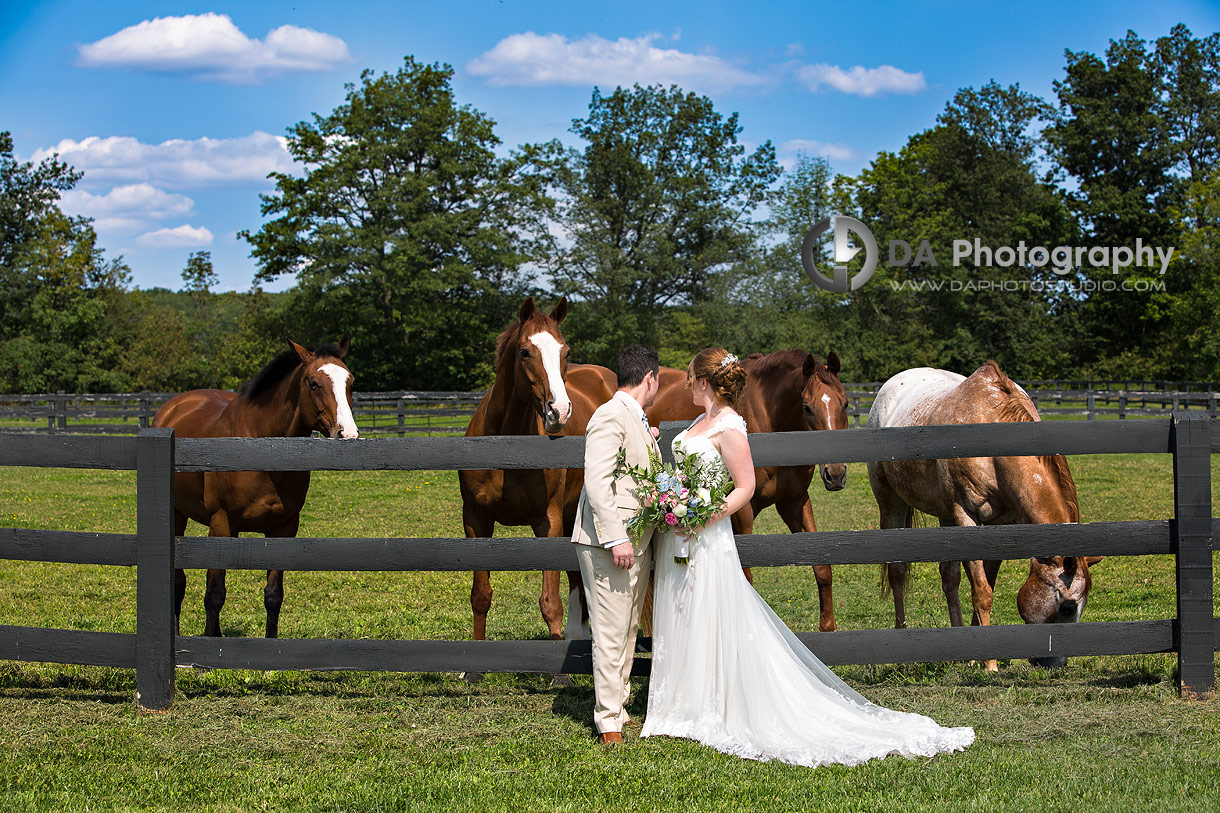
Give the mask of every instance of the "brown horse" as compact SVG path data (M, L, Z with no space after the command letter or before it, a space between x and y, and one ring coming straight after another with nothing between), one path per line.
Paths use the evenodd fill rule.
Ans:
M337 347L324 345L307 349L294 342L234 393L220 390L193 390L178 395L166 402L153 418L153 426L174 428L177 437L306 437L317 431L329 438L358 438L351 407L353 377L343 361L349 347L349 335L344 336ZM175 535L182 536L190 518L208 527L210 537L237 537L241 531L260 532L269 537L295 537L310 481L310 472L192 472L175 474ZM204 602L206 613L205 636L221 636L219 617L226 598L225 569L208 569ZM279 613L283 598L283 570L268 570L264 598L267 638L277 637ZM186 586L185 571L178 569L175 581L176 603L175 634Z
M549 316L536 309L532 297L522 302L518 319L499 336L495 360L497 375L491 390L483 397L466 431L466 437L501 435L582 435L594 410L614 395L614 373L592 365L567 365L568 348L559 326L568 311L567 299L561 299ZM468 538L491 537L496 523L510 526L529 525L537 537L559 537L571 534L583 480L583 468L536 470L484 470L459 472L465 531ZM559 594L559 571L544 571L539 607L552 639L562 638L563 605ZM492 591L489 571L475 571L471 593L474 640L486 639L486 616L491 606ZM579 571L569 571L569 635L576 638L583 618L583 597ZM579 605L582 613L572 612Z
M915 510L937 517L943 527L1017 523L1079 523L1076 489L1065 458L1061 455L874 462L868 464L870 481L880 512L881 528L912 527ZM878 392L868 418L870 428L975 423L1039 421L1040 417L1026 393L989 360L969 377L929 368L908 369L888 380ZM1091 583L1089 568L1101 557L1048 557L1031 559L1027 579L1018 594L1018 610L1026 623L1059 623L1080 620ZM999 560L964 562L971 585L973 611L972 625L989 625ZM939 568L952 626L963 625L958 595L962 562L943 562ZM895 628L905 628L904 590L908 574L908 563L882 565L895 602ZM1039 659L1042 665L1062 665L1064 659ZM996 671L996 661L986 662L988 671Z
M847 397L839 378L840 360L832 350L824 364L803 350L787 350L766 355L754 354L742 361L748 379L737 408L752 433L848 428ZM751 534L756 516L767 507L774 505L791 532L814 532L816 527L808 491L813 478L814 466L759 467L755 469L756 487L754 498L731 518L735 534ZM693 404L686 382L686 371L662 367L660 391L653 406L646 411L653 426L665 421L694 419L703 411ZM819 629L826 632L836 630L832 591L832 573L829 565L814 566L818 586L820 610ZM823 485L829 491L841 490L846 484L846 464L824 464L820 466ZM747 567L746 576L752 580L752 574Z

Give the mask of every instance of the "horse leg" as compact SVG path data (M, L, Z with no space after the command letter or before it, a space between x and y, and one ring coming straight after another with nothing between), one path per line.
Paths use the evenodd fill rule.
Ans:
M564 637L569 640L574 640L588 637L587 633L588 623L588 610L584 594L582 577L579 571L567 571L569 591L567 606L567 616Z
M560 571L543 571L542 590L539 601L540 612L547 627L551 640L561 640L563 636L563 621L564 607L560 597ZM561 511L548 510L547 515L540 521L533 524L533 529L536 537L548 538L562 535L563 528Z
M266 622L266 638L278 638L278 622L284 594L283 579L285 573L281 570L267 570L267 583L264 589L264 605L267 613ZM296 537L299 527L299 514L285 521L282 525L264 536L271 537Z
M942 588L946 600L951 626L957 627L964 626L960 606L959 593L961 574L961 562L957 561L940 562L940 569Z
M972 626L990 626L990 618L993 605L993 583L994 575L989 579L984 563L978 559L965 562L967 574L971 582L973 611L972 620ZM985 660L985 670L991 672L998 672L998 665L995 659ZM993 571L998 571L998 564Z
M182 604L184 600L186 588L186 575L184 569L176 569L174 579L175 600L174 631L175 636L180 636L180 618ZM179 537L184 536L188 520L185 514L175 511L174 524L174 536Z
M889 483L882 464L870 463L868 469L870 482L879 510L879 524L881 529L908 528L913 526L914 514L913 508L901 498ZM909 575L909 563L891 562L882 564L883 589L882 596L887 585L892 593L895 611L895 629L906 629L905 612L905 588Z
M470 599L473 616L472 640L486 640L486 621L492 599L492 590L489 571L473 571ZM494 521L483 512L478 512L469 507L464 506L463 513L466 538L490 538L494 530Z
M208 569L204 599L205 615L205 636L220 637L222 633L219 620L220 612L224 605L226 597L225 569ZM222 511L218 511L211 519L209 527L209 537L233 537L227 515Z
M837 626L834 612L833 597L833 580L831 566L823 564L813 566L818 589L820 614L819 619L819 630L824 632L836 630ZM777 503L777 510L792 533L805 532L816 532L816 526L808 493L804 492L804 500Z

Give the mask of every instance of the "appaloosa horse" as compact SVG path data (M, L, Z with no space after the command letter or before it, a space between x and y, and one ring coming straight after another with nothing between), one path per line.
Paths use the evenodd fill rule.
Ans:
M234 393L220 390L191 390L167 400L154 417L152 426L173 428L177 437L306 437L317 431L329 438L358 438L351 407L353 377L343 360L349 348L349 335L345 335L337 346L322 345L308 349L294 342ZM210 537L237 537L240 532L260 532L269 537L295 537L309 486L310 472L183 472L175 475L175 534L182 537L190 518L208 527ZM225 569L210 569L207 573L204 601L206 616L204 635L221 636L219 617L226 598ZM283 570L268 570L264 598L267 638L277 637L279 613L283 598ZM175 634L179 632L179 618L186 587L185 571L176 570Z
M753 354L742 361L748 379L737 408L751 433L841 429L848 427L846 394L839 378L840 360L832 350L824 364L803 350L785 350L767 355ZM755 516L773 504L791 532L814 532L816 527L808 491L813 478L814 466L757 467L755 497L731 518L735 534L752 534ZM654 426L663 421L692 420L703 411L693 404L686 382L686 371L662 367L660 390L653 406L646 411ZM836 630L832 591L832 573L829 565L814 566L819 593L819 630ZM822 482L827 491L841 490L846 484L846 464L824 464L820 466ZM746 576L752 580L752 574L747 567Z
M593 365L567 365L568 347L559 326L568 311L567 299L561 299L550 315L536 309L532 297L523 301L518 319L499 336L495 360L497 375L491 390L483 397L466 431L466 437L501 435L583 435L588 421L595 409L614 395L613 372ZM459 471L459 480L466 537L491 538L495 523L512 526L529 525L537 538L571 535L583 480L583 469ZM559 571L544 571L539 607L552 639L562 638L564 609L559 592ZM486 638L486 620L492 597L489 571L475 571L472 584L473 638L480 641ZM579 571L569 571L569 637L579 637L585 607Z
M1015 523L1079 523L1076 489L1064 456L1049 455L869 462L870 483L879 508L881 528L912 527L915 510L937 517L942 526L969 526ZM927 368L909 369L889 379L878 392L868 418L869 427L893 427L975 423L1039 421L1040 417L1028 395L990 360L967 378L952 372ZM1089 568L1102 557L1057 557L1031 558L1028 577L1018 594L1018 610L1026 623L1060 623L1080 620L1091 583ZM964 562L971 585L974 625L989 625L999 560ZM943 562L939 568L952 626L963 625L958 595L962 562ZM905 627L904 591L908 573L908 563L891 563L882 566L894 599L896 629ZM1042 665L1062 665L1065 659L1038 659ZM996 661L987 661L987 670L996 671Z

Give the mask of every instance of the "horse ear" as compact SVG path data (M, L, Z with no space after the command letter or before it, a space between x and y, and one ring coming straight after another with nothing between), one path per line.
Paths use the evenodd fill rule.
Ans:
M834 350L830 351L826 361L826 366L833 374L838 375L841 369L841 361Z
M340 360L341 359L345 358L349 348L351 336L350 331L344 334L340 340L338 346Z
M1089 556L1085 558L1086 564L1091 567L1096 564L1103 560L1104 556Z
M557 323L561 323L564 319L568 311L568 303L565 295L557 304L551 314L551 318Z
M288 343L294 352L295 352L302 363L308 364L315 359L315 354L303 346L289 339Z
M816 358L811 354L806 352L802 370L804 379L809 379L814 373L816 366Z
M524 323L535 311L535 305L532 296L528 296L522 303L519 310L519 320Z

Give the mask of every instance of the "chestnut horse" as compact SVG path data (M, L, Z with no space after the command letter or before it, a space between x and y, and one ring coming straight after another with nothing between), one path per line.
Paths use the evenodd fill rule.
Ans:
M466 437L504 435L584 435L588 420L596 408L613 396L614 373L593 365L567 365L568 347L559 326L568 310L567 299L561 299L549 316L536 309L532 296L521 303L519 318L498 337L495 382L478 406L466 432ZM491 538L495 523L512 526L529 525L537 537L559 537L571 534L583 480L583 468L535 470L475 470L458 472L466 537ZM558 571L544 571L539 607L552 639L562 639L563 604L560 598ZM471 595L474 640L484 640L492 595L489 571L474 571ZM569 571L569 637L579 637L584 605L579 571Z
M234 393L220 390L191 390L166 401L153 418L152 426L173 428L177 437L306 437L317 431L329 438L356 438L359 434L352 415L352 375L343 361L349 347L349 335L344 336L337 347L324 345L308 349L290 340L290 348L279 354ZM237 537L240 532L260 532L269 537L295 537L310 481L310 472L220 471L175 474L175 535L183 536L189 518L208 527L210 537ZM206 616L204 636L221 636L219 617L226 598L225 569L210 569L207 574L204 602ZM268 570L264 598L267 638L277 638L279 613L283 598L283 570ZM175 578L175 634L179 633L179 619L186 586L185 571L178 569Z
M969 526L1015 523L1079 523L1076 489L1066 459L1061 455L869 462L869 479L879 508L881 528L912 527L915 510L936 517L942 526ZM878 391L867 421L871 428L976 423L1040 421L1039 413L1023 389L1008 378L993 361L989 361L967 378L955 373L928 368L909 369L891 378ZM1025 623L1060 623L1080 620L1091 584L1089 568L1101 557L1057 557L1031 558L1027 579L1018 594L1018 609ZM989 625L1000 560L964 561L971 586L974 625ZM943 562L939 567L952 626L963 625L958 595L962 562ZM908 574L907 563L891 563L882 566L894 599L896 628L905 628L904 590ZM1062 659L1039 659L1043 665L1062 665ZM996 661L987 661L987 670L996 671Z
M840 360L832 350L824 364L803 350L785 350L767 355L753 354L742 361L748 379L737 408L751 433L835 429L848 428L847 397L839 378ZM791 532L814 532L816 527L808 491L813 478L814 466L757 467L755 471L756 487L754 498L731 518L735 534L752 534L755 517L773 504ZM646 413L654 426L663 421L692 420L703 411L693 404L686 382L686 371L662 367L658 397ZM829 565L814 566L818 586L820 610L819 629L826 632L836 629L832 592L832 573ZM846 485L846 464L821 464L822 485L829 491L841 490ZM746 575L752 582L752 573L746 568Z

